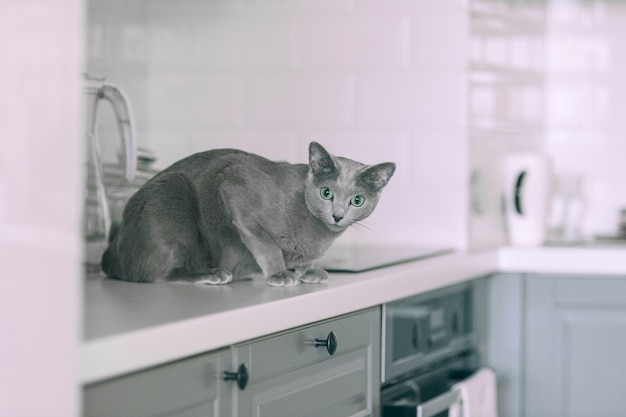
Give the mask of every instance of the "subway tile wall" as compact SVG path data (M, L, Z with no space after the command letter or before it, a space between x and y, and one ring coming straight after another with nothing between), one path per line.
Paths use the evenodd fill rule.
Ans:
M472 0L470 4L470 41L469 54L468 97L469 184L470 197L468 225L469 246L475 250L490 248L508 244L508 238L504 219L503 188L503 162L508 154L516 152L544 153L546 84L545 43L547 19L545 5L537 2L496 2L488 0Z
M275 159L306 163L308 141L319 141L333 153L372 163L394 160L399 167L377 209L363 226L347 233L343 241L436 244L464 247L467 243L467 180L466 95L468 11L464 0L429 1L425 0L181 0L138 0L131 3L119 0L92 0L88 2L87 71L106 76L126 90L134 104L139 143L156 151L160 168L194 152L221 147L239 147ZM114 159L118 145L110 114L102 114L101 138L108 159Z
M584 209L581 224L582 237L591 238L599 234L613 235L616 231L620 209L626 207L626 165L623 160L626 149L624 112L626 108L626 59L626 6L623 2L555 0L546 3L528 2L500 2L473 0L470 4L470 73L468 79L468 99L470 182L469 246L473 248L491 247L507 243L500 198L502 186L502 162L505 156L517 151L543 153L550 155L555 175L560 178L579 178Z
M626 154L626 77L626 4L622 2L574 2L554 1L548 10L549 16L547 73L548 77L546 151L554 160L557 174L580 177L585 205L582 230L587 235L616 233L620 208L626 208L626 164L623 159Z

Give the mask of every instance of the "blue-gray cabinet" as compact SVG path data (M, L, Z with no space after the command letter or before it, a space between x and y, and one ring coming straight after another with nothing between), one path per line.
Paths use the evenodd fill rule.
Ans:
M355 417L378 416L380 412L380 312L378 307L332 320L303 327L299 329L237 346L234 350L234 360L247 366L250 372L250 380L246 389L236 392L239 416L256 417L328 417Z
M510 417L576 417L589 416L610 417L625 416L623 402L626 385L626 277L610 276L580 276L518 273L520 274L497 274L490 278L489 311L488 362L496 371L498 379L499 415Z
M525 374L523 383L525 416L551 416L576 417L591 416L616 417L625 415L624 404L626 389L626 277L529 275L526 279L525 310Z
M84 390L84 416L89 417L113 417L117 416L134 417L154 417L158 416L179 417L199 417L232 416L231 399L235 384L222 381L223 372L231 370L231 354L229 350L223 350L203 355L88 386Z
M84 390L84 416L89 417L208 417L212 416L233 417L296 417L300 416L377 417L380 412L380 308L372 308L367 310L297 328L217 351L87 386Z
M524 344L523 325L525 313L524 301L525 283L524 274L515 274L501 273L490 276L488 287L487 359L487 363L495 369L497 377L498 401L498 407L499 415L505 417L522 417L522 385L524 373L522 355Z

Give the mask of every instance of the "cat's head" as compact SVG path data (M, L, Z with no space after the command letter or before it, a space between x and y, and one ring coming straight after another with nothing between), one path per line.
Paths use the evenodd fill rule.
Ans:
M389 162L373 165L368 165L349 159L332 155L316 142L311 142L309 146L309 168L305 191L305 198L307 206L310 212L324 223L329 230L336 232L341 232L351 225L368 217L372 212L378 203L382 190L391 178L395 170L395 163Z

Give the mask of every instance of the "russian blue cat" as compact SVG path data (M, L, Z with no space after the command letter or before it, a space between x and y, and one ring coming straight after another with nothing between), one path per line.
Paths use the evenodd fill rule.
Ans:
M318 283L327 279L327 272L310 264L323 255L337 237L351 225L368 217L377 205L383 189L396 170L393 162L368 165L330 154L319 143L311 142L309 146L309 165L270 161L260 156L235 149L218 149L195 154L177 162L158 174L135 193L128 202L119 226L102 258L102 269L109 277L136 282L151 282L167 280L179 280L205 284L223 284L261 272L270 286L291 286L300 283Z

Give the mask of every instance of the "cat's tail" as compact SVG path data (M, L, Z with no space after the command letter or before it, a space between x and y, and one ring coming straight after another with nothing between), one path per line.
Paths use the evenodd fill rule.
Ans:
M105 251L102 256L101 261L101 268L104 273L108 276L110 276L112 271L111 270L112 257L110 251L110 247L105 250Z
M109 239L109 244L111 244L115 238L119 230L120 226L121 225L117 222L113 223L112 224L110 230L109 236L108 241Z
M114 241L119 229L119 224L113 224L111 227L109 237L109 245L103 254L101 260L101 268L104 273L108 276L112 278L119 278L119 272L118 257L113 254L112 252L114 245Z

